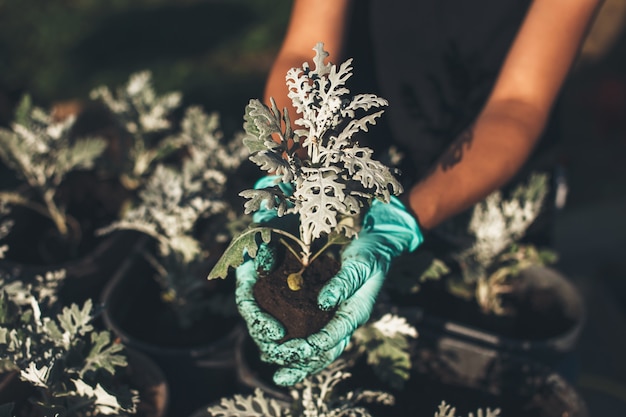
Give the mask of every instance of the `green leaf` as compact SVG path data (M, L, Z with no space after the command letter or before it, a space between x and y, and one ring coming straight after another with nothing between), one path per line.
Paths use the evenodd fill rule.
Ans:
M274 142L276 146L271 146L271 135L274 133L281 133L281 123L280 114L275 114L270 108L266 106L258 99L252 99L246 107L244 117L244 129L248 136L244 138L244 142L249 149L251 153L266 150L270 144L270 149L278 147L278 143Z
M289 415L288 410L278 401L265 395L263 391L257 388L252 395L245 396L236 394L229 398L222 398L219 403L211 406L206 410L210 415L221 416L236 416L257 417L280 417Z
M64 155L67 159L68 171L74 169L88 169L92 168L95 160L98 157L103 153L107 146L107 142L103 139L97 138L91 138L87 139L82 139L77 141L70 147L64 150Z
M261 234L261 238L264 243L269 243L271 239L271 228L265 227L253 227L233 239L207 277L209 280L217 278L226 278L230 267L236 268L244 262L244 253L253 258L257 255L258 246L256 238L257 234Z
M96 371L102 369L114 375L117 367L125 367L127 364L126 356L122 354L124 346L118 343L111 343L111 336L109 331L102 331L100 332L95 332L91 334L91 341L93 345L88 355L85 360L85 364L80 373L81 379L88 371Z
M92 302L89 298L84 304L82 309L79 308L77 304L73 304L69 307L64 307L61 314L58 315L57 318L63 330L72 336L83 335L93 330L93 326L89 325L92 319L91 309L92 311Z
M440 259L434 258L431 264L428 269L421 274L419 279L421 283L427 280L435 280L439 279L449 273L450 271L449 267Z
M269 210L276 209L279 217L283 216L289 208L289 204L285 195L282 190L277 186L261 189L255 189L245 190L239 193L239 195L249 200L244 204L245 214L253 213L263 208Z
M28 125L29 118L32 108L32 100L29 94L25 94L21 99L15 111L14 122L20 124L24 125Z

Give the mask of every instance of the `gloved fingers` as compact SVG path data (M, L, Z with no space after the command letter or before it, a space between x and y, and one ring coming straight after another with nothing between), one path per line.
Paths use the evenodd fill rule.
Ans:
M349 343L352 333L350 333L338 341L338 343L323 350L313 345L306 339L299 338L290 340L278 345L274 345L269 353L272 362L282 366L290 366L297 363L303 364L310 363L317 361L322 357L326 358L330 357L335 358L340 355Z
M276 342L259 340L253 338L253 340L257 346L259 351L259 354L261 361L269 363L276 364L274 357L270 352L273 352L278 344Z
M312 346L320 351L325 351L337 345L343 339L351 336L354 331L361 325L365 323L369 318L377 296L385 277L381 271L375 273L349 298L340 305L336 312L334 317L318 332L308 337L307 340Z
M308 371L301 369L285 367L281 368L274 373L273 379L274 383L280 386L292 386L302 381L309 375Z
M257 341L275 341L283 338L286 332L284 328L275 318L261 310L256 301L253 294L253 287L256 282L257 278L255 263L252 259L245 262L236 269L236 288L235 292L237 308L240 314L246 323L251 337Z
M318 355L319 351L309 344L306 339L300 338L294 338L296 339L291 339L279 345L273 346L267 353L268 358L274 363L278 365L283 366L310 359Z
M253 213L252 217L253 223L262 224L269 223L274 219L278 217L277 210L271 209L261 208Z
M340 356L350 341L347 337L336 346L329 350L320 353L314 356L308 357L296 362L293 362L282 367L274 374L273 380L277 385L286 386L292 386L306 378L308 376L317 373L326 367Z
M342 262L342 266L338 273L323 287L318 296L318 305L321 310L331 310L350 297L369 279L375 266L358 260L350 259Z

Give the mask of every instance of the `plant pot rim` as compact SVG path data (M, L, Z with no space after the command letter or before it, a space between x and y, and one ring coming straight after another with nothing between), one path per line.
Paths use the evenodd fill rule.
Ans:
M133 247L130 254L124 259L118 269L105 286L100 296L100 303L103 307L102 312L102 318L106 327L112 331L126 345L148 353L160 356L179 357L187 357L193 359L199 359L209 356L213 356L227 347L232 344L241 330L242 323L236 324L219 339L210 341L205 344L181 347L168 347L140 340L130 334L119 326L118 321L113 316L108 305L108 302L118 286L127 278L126 274L133 265L136 260L134 254L138 254L149 242L149 236L141 236Z
M150 386L156 393L160 399L161 402L153 401L157 412L151 417L165 417L169 408L170 398L170 388L164 373L154 360L139 350L126 345L125 349L127 354L128 362L138 364L141 369L144 370L143 374L149 376ZM142 400L140 396L140 401Z
M579 339L587 320L587 309L582 296L576 286L567 278L554 269L545 266L541 268L551 273L540 277L536 275L529 275L529 280L524 283L526 289L533 286L545 288L547 284L552 288L559 289L559 297L571 314L567 316L573 319L573 325L561 332L552 336L541 339L518 338L502 335L496 332L481 328L475 325L464 323L458 320L443 318L431 313L419 306L410 309L413 323L431 331L447 333L465 340L491 347L501 348L519 352L538 351L568 352L573 350Z

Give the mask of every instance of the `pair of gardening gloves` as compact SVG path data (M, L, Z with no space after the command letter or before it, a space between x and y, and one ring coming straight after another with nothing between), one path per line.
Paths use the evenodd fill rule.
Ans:
M283 386L291 386L301 381L309 375L319 372L335 360L346 348L354 331L369 319L374 304L387 273L392 259L406 251L413 251L422 243L423 237L416 220L396 197L392 197L389 204L375 200L364 217L361 231L355 239L345 247L341 254L341 269L321 290L318 297L319 308L323 310L338 309L329 323L318 332L307 337L291 339L283 343L278 343L285 335L285 329L276 319L260 309L253 296L253 287L258 277L257 272L259 268L267 269L273 262L270 251L259 251L257 258L248 260L236 269L237 282L236 301L240 313L247 324L250 335L260 349L262 360L279 366L273 377L275 384ZM276 220L277 215L275 210L262 209L253 214L254 223L265 223ZM258 180L254 188L260 189L275 185L277 177L268 177Z

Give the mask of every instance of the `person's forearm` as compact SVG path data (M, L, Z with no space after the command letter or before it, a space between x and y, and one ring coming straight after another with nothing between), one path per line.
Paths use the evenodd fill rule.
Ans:
M265 87L264 100L268 105L271 97L275 100L280 111L287 108L293 121L296 114L287 95L288 93L285 77L289 69L300 66L307 61L312 65L313 49L318 42L324 43L324 50L328 52L331 62L335 63L343 61L343 45L345 32L349 19L351 7L351 0L294 0L288 28L279 52L268 76Z
M460 213L485 198L488 194L504 185L521 167L527 159L538 139L545 124L545 116L539 111L526 104L517 102L493 103L483 111L474 124L455 140L448 150L437 162L428 175L409 190L404 197L404 201L415 215L424 230L429 230L455 215Z

